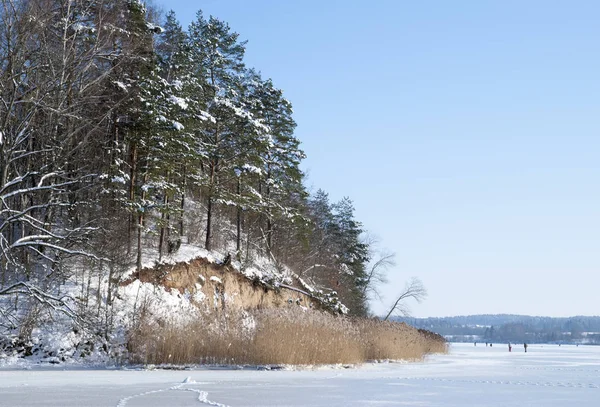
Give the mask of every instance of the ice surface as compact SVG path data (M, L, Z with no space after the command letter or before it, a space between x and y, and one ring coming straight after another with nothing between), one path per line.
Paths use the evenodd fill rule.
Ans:
M325 368L314 370L281 370L277 371L222 369L201 369L181 371L167 370L64 370L60 367L33 368L28 370L0 370L0 406L118 406L123 407L146 406L350 406L494 406L538 406L543 407L570 406L597 406L600 399L600 347L582 346L530 345L526 354L522 346L515 346L509 354L507 345L496 344L492 349L481 344L452 344L450 355L431 356L425 362L368 364L353 369Z

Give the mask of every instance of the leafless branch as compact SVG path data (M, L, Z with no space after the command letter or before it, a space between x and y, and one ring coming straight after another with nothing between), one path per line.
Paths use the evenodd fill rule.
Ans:
M375 297L376 299L381 300L382 298L379 290L379 286L388 282L386 275L387 270L395 266L395 253L389 253L385 252L380 254L376 261L371 263L367 271L362 295Z
M76 314L65 301L65 297L60 298L52 295L29 283L22 281L20 281L2 289L0 289L0 296L16 294L21 294L26 295L51 308L56 311L59 311L76 320Z
M384 320L388 320L393 313L398 312L404 315L409 315L410 311L408 307L404 302L406 300L411 298L415 300L419 303L423 301L427 296L427 291L422 282L418 278L414 277L405 285L404 290L399 296L384 319Z

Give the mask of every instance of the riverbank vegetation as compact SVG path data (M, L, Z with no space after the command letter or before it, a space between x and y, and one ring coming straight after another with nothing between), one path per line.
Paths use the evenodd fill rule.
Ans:
M277 290L298 280L299 286L290 288L350 318L369 317L369 297L377 293L388 254L382 258L367 238L349 197L332 202L325 190L309 191L300 165L305 156L296 137L292 105L275 83L244 63L245 43L224 21L198 13L186 30L171 11L165 17L139 0L96 1L92 0L0 0L0 277L0 349L5 355L38 353L61 361L101 350L107 355L119 354L125 346L137 359L167 362L170 356L185 361L208 359L249 361L286 363L347 362L375 358L414 357L427 348L408 328L369 321L358 322L324 314L295 314L286 322L286 312L249 309L257 328L248 336L241 335L240 320L224 318L222 325L205 320L144 329L143 300L146 291L187 309L204 302L223 309L231 296L224 292L219 275L195 276L190 287L169 288L168 266L180 257L184 263L193 259L181 254L183 250L202 249L197 257L246 275L256 289ZM53 324L63 324L50 335L56 346L41 343ZM201 324L215 327L204 336L194 336ZM425 289L411 298L422 299ZM404 350L395 354L392 343ZM392 310L403 309L397 301Z
M197 320L185 326L168 325L158 328L143 323L133 335L130 344L134 362L148 364L230 364L275 365L283 364L300 365L333 364L355 364L370 361L393 360L421 360L426 354L447 352L446 343L442 336L420 331L405 324L374 319L338 317L324 312L306 312L299 308L289 308L237 313Z

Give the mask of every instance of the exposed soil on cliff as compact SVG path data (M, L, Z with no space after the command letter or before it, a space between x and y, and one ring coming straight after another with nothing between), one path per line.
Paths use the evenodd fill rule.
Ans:
M321 301L304 289L298 281L294 281L290 284L272 284L258 278L251 278L236 270L230 265L223 265L210 262L202 257L190 261L173 264L161 264L153 268L144 268L139 272L134 272L128 279L123 281L120 285L127 285L138 279L142 282L163 286L168 290L177 290L181 295L190 295L190 301L200 307L209 310L278 308L295 304L308 308L325 309Z

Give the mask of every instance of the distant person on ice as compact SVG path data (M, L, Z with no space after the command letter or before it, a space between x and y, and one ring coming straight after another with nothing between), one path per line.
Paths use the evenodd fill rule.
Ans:
M527 343L524 343L524 348L525 354L527 351L527 347L528 347Z
M508 348L510 353L512 351L512 347L510 343L508 343Z

